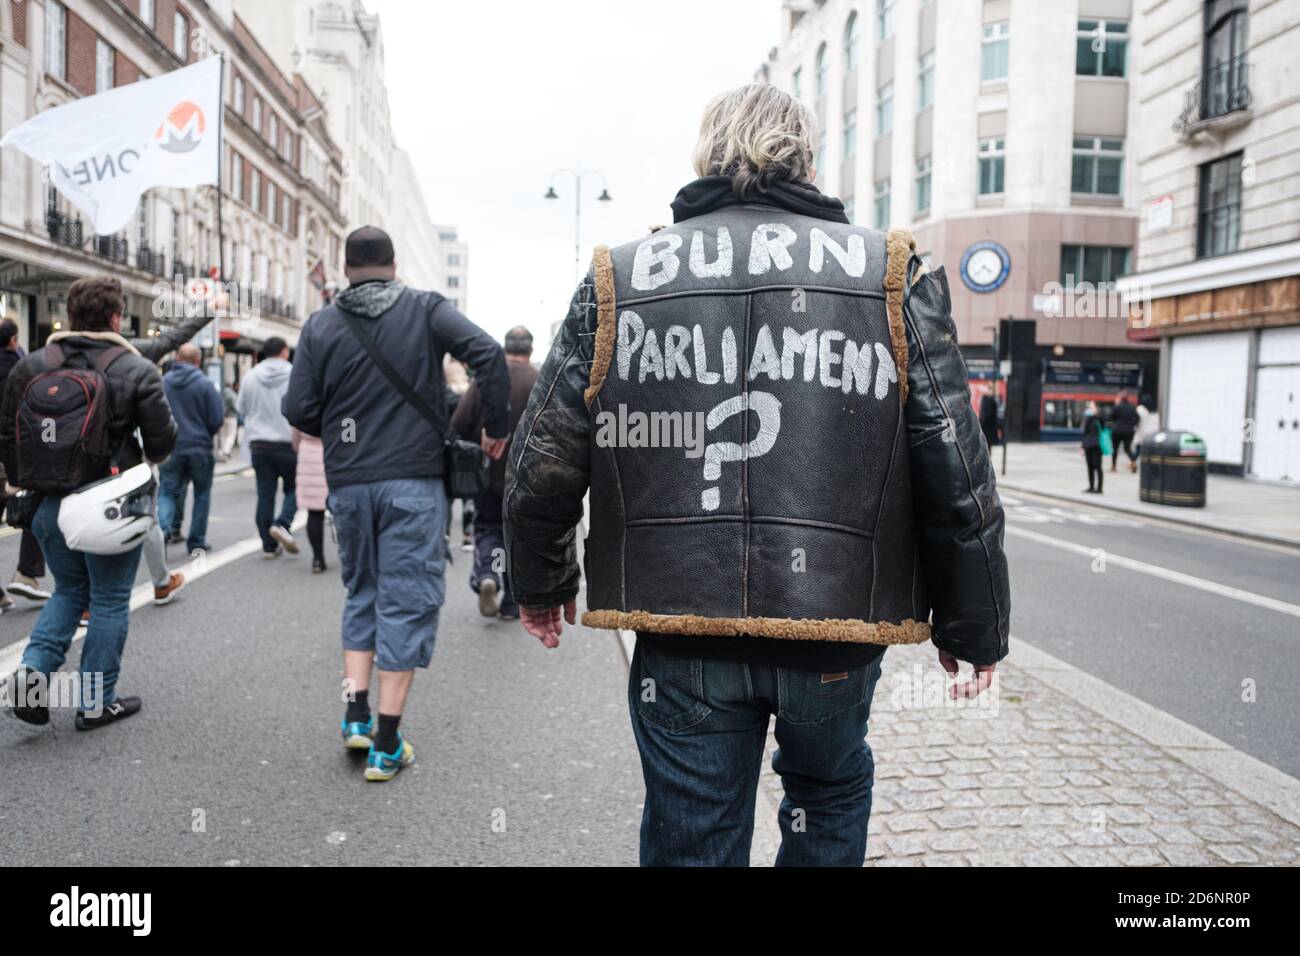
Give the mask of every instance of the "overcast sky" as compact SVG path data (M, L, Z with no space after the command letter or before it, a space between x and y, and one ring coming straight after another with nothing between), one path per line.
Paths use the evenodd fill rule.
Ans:
M628 242L646 233L649 224L671 222L668 205L679 188L694 177L689 162L703 106L714 93L749 82L779 37L780 0L497 0L489 3L441 0L368 0L367 7L381 15L392 121L397 144L410 153L434 221L457 226L470 245L469 317L498 336L515 323L530 326L540 345L548 341L550 324L562 318L574 288L573 180L565 174L555 180L559 201L542 199L554 171L581 166L602 171L613 201L599 204L600 177L588 176L583 183L582 258L584 272L594 244Z

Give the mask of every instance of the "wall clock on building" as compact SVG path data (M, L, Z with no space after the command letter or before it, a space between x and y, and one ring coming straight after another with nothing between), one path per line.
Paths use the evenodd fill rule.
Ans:
M977 293L986 293L994 291L1002 286L1008 277L1011 265L1009 254L1001 244L991 241L982 241L972 245L964 252L960 265L960 274L963 281L968 288Z

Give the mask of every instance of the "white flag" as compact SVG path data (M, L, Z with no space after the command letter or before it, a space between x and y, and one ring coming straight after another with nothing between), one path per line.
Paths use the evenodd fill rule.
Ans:
M218 183L220 149L221 59L214 55L194 65L46 110L3 135L0 146L14 145L34 159L49 166L53 185L88 216L96 234L113 234L129 223L145 190L160 186L185 187Z

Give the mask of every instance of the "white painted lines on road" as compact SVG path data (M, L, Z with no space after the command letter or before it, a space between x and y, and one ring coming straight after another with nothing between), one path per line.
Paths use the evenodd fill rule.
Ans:
M187 586L207 575L240 559L262 551L261 537L255 535L208 555L192 560L189 564L175 569L185 573ZM29 639L25 638L0 650L0 680L5 680L19 665ZM152 582L146 582L133 589L130 605L131 612L152 604L154 598ZM295 520L292 527L296 531L305 527L306 519L304 515ZM85 635L80 628L74 638L74 643Z
M1300 618L1300 605L1291 603L1116 554L1108 549L1088 546L1026 529L1009 525L1006 529L1007 535L1021 538L1091 559L1102 555L1106 564L1123 568L1219 596L1290 616Z

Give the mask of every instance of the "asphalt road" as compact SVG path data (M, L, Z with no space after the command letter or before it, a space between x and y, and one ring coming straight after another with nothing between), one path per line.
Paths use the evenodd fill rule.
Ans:
M456 550L433 666L419 674L403 726L417 748L417 763L389 785L365 784L359 759L339 746L339 617L343 598L332 542L328 575L311 576L306 554L268 562L253 554L210 572L167 608L144 607L133 615L121 687L145 698L145 711L128 723L91 734L75 733L68 711L43 730L0 719L0 860L14 864L558 864L635 864L642 786L625 704L626 665L611 632L570 631L557 652L547 652L516 625L482 620L466 584L468 555ZM1300 619L1248 596L1300 605L1300 555L1082 507L1064 507L1008 495L1014 634L1294 775L1300 775L1300 707L1292 690L1300 676ZM218 552L252 535L253 481L244 474L217 484L210 537ZM0 616L0 651L25 637L37 615L34 608ZM0 575L8 576L16 559L17 538L0 537ZM1258 700L1243 702L1242 681L1254 680ZM1167 580L1171 571L1211 584Z

